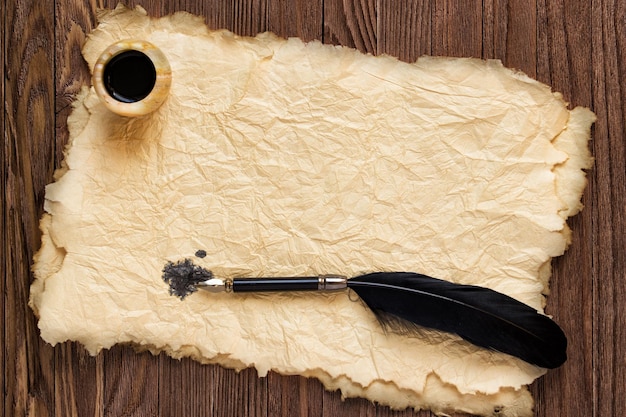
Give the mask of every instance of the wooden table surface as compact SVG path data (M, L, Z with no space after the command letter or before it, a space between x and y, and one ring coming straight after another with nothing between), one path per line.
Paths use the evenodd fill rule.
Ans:
M349 46L375 54L389 54L411 62L421 55L466 56L501 59L506 66L517 68L560 91L572 106L590 106L598 115L590 145L596 161L583 197L585 210L570 221L574 240L567 254L553 261L552 293L547 309L569 336L568 363L532 384L537 416L618 416L626 411L626 325L625 233L626 5L625 0L440 0L426 1L396 0L239 0L233 1L147 0L141 4L151 15L158 16L181 10L204 16L210 28L226 28L246 36L264 31ZM77 0L7 0L0 3L3 74L0 128L4 133L2 145L2 242L1 319L3 323L0 388L4 393L3 416L428 416L430 412L392 411L360 399L342 401L338 392L326 392L318 381L272 374L260 379L252 369L238 373L215 366L203 366L189 360L178 361L118 346L91 358L78 344L67 343L51 347L40 339L35 318L27 305L32 254L39 248L38 220L43 210L44 188L60 164L67 139L66 121L74 93L91 81L79 51L86 34L96 23L96 7L115 7L115 1Z

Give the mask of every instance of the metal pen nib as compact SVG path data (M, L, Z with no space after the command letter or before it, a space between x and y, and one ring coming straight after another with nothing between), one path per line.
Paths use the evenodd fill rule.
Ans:
M208 280L200 282L195 284L197 288L206 291L213 293L226 292L232 292L233 288L233 283L231 279L213 278Z

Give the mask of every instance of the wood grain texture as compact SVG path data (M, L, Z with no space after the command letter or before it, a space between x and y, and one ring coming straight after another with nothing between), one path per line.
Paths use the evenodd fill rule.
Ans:
M591 146L596 162L589 174L589 185L583 197L585 210L569 222L573 232L573 242L566 255L553 261L552 293L547 308L569 335L568 363L537 381L531 388L536 400L536 416L619 416L626 407L626 261L624 241L626 196L626 2L619 0L496 0L471 1L435 0L428 2L413 0L242 0L224 1L174 0L126 1L131 8L140 3L152 16L161 16L181 10L204 16L209 27L230 29L244 36L270 30L282 36L294 36L353 47L372 54L389 54L409 62L424 54L496 58L554 87L574 106L590 106L597 114ZM431 416L429 412L392 411L360 399L342 400L337 392L326 392L318 381L295 376L288 377L272 374L260 379L254 370L234 371L210 365L135 352L131 347L117 347L92 358L75 342L51 347L40 340L34 315L27 306L32 256L39 246L38 218L42 215L44 188L60 164L67 137L66 121L75 93L91 81L79 50L86 35L96 24L96 7L115 7L117 0L6 0L0 4L3 77L0 83L3 109L0 128L4 133L0 150L3 204L0 208L3 270L0 307L2 323L0 365L4 398L0 413L7 416L342 416Z
M40 240L36 217L41 215L45 184L49 182L54 164L54 37L53 22L50 18L55 12L51 2L21 1L17 2L5 2L3 13L3 123L4 127L2 172L4 185L2 219L2 253L4 277L3 293L4 371L4 403L2 409L5 415L46 415L54 412L54 377L53 350L38 338L35 320L27 306L29 291L31 260Z
M503 61L507 67L521 70L531 77L536 78L537 70L537 40L538 36L537 7L537 0L513 0L509 1L485 0L483 6L482 58L488 59L497 58Z
M433 6L431 2L418 2L410 0L384 0L378 5L377 42L376 54L385 54L396 57L407 62L413 62L422 55L432 55L432 22L431 15Z
M0 104L2 111L0 118L0 129L3 133L2 145L0 148L0 158L3 162L0 166L0 173L2 177L2 181L0 181L0 195L6 196L8 191L7 187L8 173L8 167L5 161L9 153L7 148L8 142L8 135L5 134L5 121L8 108L5 108L5 92L7 61L5 54L7 42L7 31L5 30L7 18L6 2L0 2L0 15L2 19L3 26L0 32L0 60L3 70L3 75L0 81ZM5 395L5 400L8 392L5 380L5 374L8 369L5 365L5 352L8 345L5 333L3 330L0 334L0 343L3 348L0 351L0 374L3 376L0 379L0 389ZM5 201L0 207L0 230L1 238L4 243L1 249L0 256L6 256L9 250L4 246L8 246L7 222L9 214L5 214L5 210L9 210ZM5 306L6 282L10 278L4 262L2 270L2 275L0 278L0 294L4 294L0 299L0 322L4 326L6 322ZM0 409L4 415L5 408L3 403Z
M626 4L622 1L595 1L591 11L592 35L591 40L593 53L591 62L592 82L592 102L598 116L593 144L593 152L596 157L595 171L591 178L591 186L587 193L592 206L590 235L593 267L592 272L593 287L592 324L592 339L591 354L594 361L593 366L594 410L600 415L620 415L626 407L626 335L626 258L624 254L626 246L624 237L626 228L626 148Z
M576 232L575 239L565 255L553 261L553 278L551 282L552 295L547 310L561 325L569 336L568 365L545 377L542 384L535 387L534 392L540 399L537 405L539 411L545 413L549 410L560 410L565 415L594 415L594 388L592 384L595 358L590 354L594 340L591 333L592 307L593 300L591 296L596 290L592 281L594 262L591 256L592 218L595 210L593 185L591 184L582 198L588 208L568 223ZM591 97L592 85L591 68L592 56L590 35L593 31L588 1L550 2L539 0L538 5L540 12L538 26L541 30L538 35L537 78L551 85L554 90L561 92L566 100L581 106L592 106ZM546 391L559 381L589 381L581 386L561 383L560 395L549 395ZM591 171L592 182L595 171Z

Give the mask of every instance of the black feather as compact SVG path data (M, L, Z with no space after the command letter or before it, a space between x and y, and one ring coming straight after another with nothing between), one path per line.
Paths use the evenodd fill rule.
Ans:
M377 316L383 325L394 325L394 320L389 321L388 314L421 326L456 334L475 345L513 355L527 362L546 368L556 368L565 362L567 342L565 335L558 325L548 317L539 313L535 309L504 294L482 287L456 284L415 273L395 272L367 274L348 280L348 287L354 290L359 296Z

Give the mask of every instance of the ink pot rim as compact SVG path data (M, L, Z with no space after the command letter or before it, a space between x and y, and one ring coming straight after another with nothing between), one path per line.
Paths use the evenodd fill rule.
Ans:
M97 95L109 110L122 116L131 117L136 117L149 114L158 109L168 97L172 78L171 68L166 57L160 49L151 43L143 40L128 39L119 41L109 46L100 56L95 64L92 79L93 85ZM111 87L106 84L105 75L108 64L125 52L139 52L150 60L154 68L154 85L146 96L138 100L119 100L110 93Z

